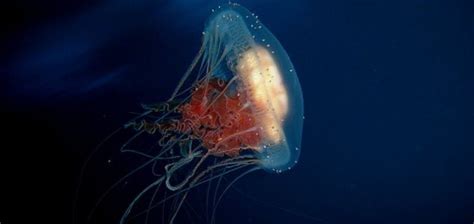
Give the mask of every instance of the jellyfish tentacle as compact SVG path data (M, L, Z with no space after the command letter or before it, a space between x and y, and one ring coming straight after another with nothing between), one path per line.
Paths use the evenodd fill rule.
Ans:
M166 185L169 190L174 191L181 189L183 186L187 184L189 180L193 177L195 173L204 160L208 157L208 153L201 157L201 158L191 172L191 173L186 176L185 179L178 184L177 185L173 185L170 183L170 179L175 171L185 165L191 162L195 157L199 157L201 154L200 150L199 152L194 152L190 153L190 155L175 163L169 164L165 166L166 174Z
M227 159L219 163L209 167L204 171L197 176L189 185L188 190L197 186L196 183L198 181L208 173L212 173L213 170L219 167L224 167L224 169L223 174L219 174L219 179L227 173L229 173L225 170L230 167L233 168L232 163L236 163L233 165L237 165L237 168L241 168L242 166L246 166L244 162L251 162L252 164L251 160L243 161L238 161L238 159L245 158L246 158L246 156L242 156L240 157ZM182 204L185 200L189 191L187 190L186 190L178 205L177 209L175 209L175 211L169 223L173 223L174 219L175 219L177 214L179 211ZM206 182L205 180L198 184L199 185ZM211 175L210 180L206 180L209 182L213 179Z
M198 53L193 60L191 64L181 79L178 84L168 101L170 101L174 99L178 92L182 87L184 83L188 78L191 73L194 69L199 60L202 56L203 53L205 49L205 45L203 44L200 49Z
M144 131L149 134L154 134L157 130L161 133L163 134L165 132L170 130L174 130L176 125L178 122L178 120L172 118L168 118L165 123L164 121L163 123L154 121L152 122L145 119L143 119L139 121L134 121L129 123L124 127L127 128L132 127L136 132ZM125 143L128 144L140 135L143 133L137 133L136 136L132 137L129 142Z
M126 129L132 127L134 130L139 131L141 130L144 124L143 125L143 120L139 121L141 122L131 121L129 122L124 125L125 130Z
M140 135L146 131L144 130L140 130L125 142L120 149L120 152L123 152L128 145Z
M125 153L127 152L142 156L150 159L154 159L154 156L149 155L145 153L141 152L137 150L127 149L125 149L120 152Z
M174 198L179 194L187 192L192 189L203 184L215 179L219 178L221 176L226 175L250 165L254 165L258 163L258 160L252 157L248 156L241 156L248 159L241 161L234 161L223 163L219 163L209 167L204 171L199 174L193 181L193 185L190 184L187 188L183 188L168 196L163 197L163 199L157 202L149 208L140 212L139 212L129 219L130 220L134 219L157 207L158 206L163 204L169 200ZM198 181L203 177L212 170L222 167L227 167L227 170L212 177Z
M224 144L224 142L243 134L257 130L257 127L253 127L245 130L239 131L241 132L234 133L230 135L227 136L221 140L214 146L212 150L218 150L218 147L223 144ZM220 151L221 152L226 152L234 150L235 149L229 149Z
M215 213L218 206L220 202L225 194L229 189L234 184L243 177L257 170L260 170L261 168L257 166L255 167L254 167L241 174L232 180L223 191L220 195L215 205L214 206L213 211L211 217L211 224L215 223Z
M209 180L207 189L206 194L206 223L208 223L209 219L209 204L210 192L212 184L212 181L210 181ZM211 170L209 175L211 178L214 174L214 169L212 172ZM214 164L216 163L217 159L218 158L214 158Z
M172 111L178 106L182 103L182 100L177 99L173 99L165 102L161 102L156 104L149 104L151 105L145 104L141 104L142 108L146 110L147 111L151 111L156 113L161 112L167 112Z
M156 186L158 188L154 191L156 192L161 185L163 181L164 180L168 181L165 183L168 185L169 176L167 175L161 177L148 186L139 193L133 200L129 205L128 207L122 216L120 222L122 224L128 216L135 203L141 198L143 194L150 190L152 188ZM200 156L201 152L196 150L192 153L191 150L188 158L182 158L180 161L182 162L177 162L178 167L176 169L184 165L189 162L186 160L192 161L193 158L198 157ZM171 157L166 158L168 159L171 158L176 158L179 156L175 156ZM156 159L162 159L160 158L154 158L154 159L156 163ZM165 168L166 170L168 165L170 165L169 163ZM160 153L161 154L165 152L167 151ZM149 206L151 206L151 202ZM156 194L155 192L154 195Z
M217 65L223 61L230 50L230 48L224 49L222 54L216 62L216 58L212 56L210 57L208 53L209 48L215 48L214 45L216 45L219 47L222 45L220 40L217 40L220 38L210 38L210 40L205 37L203 43L197 54L181 79L178 84L168 101L174 100L176 96L180 95L184 92L179 92L183 86L186 81L195 69L198 62L201 61L201 63L195 82L199 79L202 74L202 70L205 61L206 65L206 70L207 68L206 74L211 74L217 67ZM210 75L207 75L202 78L208 79ZM219 43L213 43L217 41Z
M196 76L194 83L207 83L212 75L218 67L219 64L223 61L230 51L230 47L226 47L223 51L221 56L220 57L217 61L212 61L214 60L210 58L205 55L204 58L208 58L208 60L206 63L206 68L207 68L205 73L204 74L200 67L200 69ZM193 88L190 86L191 87L187 88L180 92L176 93L176 94L173 99L178 96L182 95L187 91L188 91ZM205 59L201 60L204 62Z
M110 191L127 178L132 175L139 170L147 166L152 162L158 160L167 159L169 158L162 158L161 156L172 148L173 145L162 150L157 156L153 156L134 150L125 149L133 140L143 133L143 129L127 140L127 142L120 149L121 152L130 152L146 157L150 159L149 161L136 168L121 178L107 189L98 199L95 204L89 212L87 218L88 222L89 222L97 207L103 200L107 196ZM93 155L102 147L102 145L120 131L129 127L129 125L133 123L141 117L146 116L153 111L149 110L143 113L132 119L123 127L117 129L108 136L98 144L94 150L88 157L84 163L80 174L78 187L75 195L74 204L76 204L78 200L79 189L81 184L81 181L84 175L84 171ZM75 216L77 210L74 206L73 211L73 222L75 223L77 222ZM158 122L166 117L166 114L165 115L156 120L155 122ZM188 133L183 133L180 138L181 138ZM166 113L170 115L171 112Z
M217 48L218 44L218 37L217 32L213 32L211 36L210 37L210 41L209 48L207 52L217 52L215 48ZM211 67L209 65L213 62L215 54L210 54L210 57L208 57L207 64L208 65L207 68Z
M228 48L225 48L223 53L218 60L219 61L212 61L212 66L207 67L210 68L207 72L208 75L205 76L205 83L208 84L211 78L213 76L209 74L215 73L214 72L216 68L217 70L217 66L224 60L226 55L227 55L229 51ZM208 86L207 84L204 93L205 93L204 96L207 96Z
M123 144L120 150L120 152L125 153L125 152L132 153L149 158L149 159L153 159L156 157L142 152L140 152L140 151L127 148L130 143L140 135L147 130L143 129L139 131L128 140L127 141L125 144Z
M152 113L154 111L152 110L147 110L142 114L132 119L124 125L124 128L134 127L138 132L133 136L129 139L127 141L122 147L122 149L132 142L134 140L144 133L143 129L142 129L145 125L144 120L138 123L135 121L142 117L146 116ZM178 103L174 106L174 110L170 110L163 114L152 123L154 124L150 124L146 127L150 128L144 132L153 133L155 132L154 128L159 130L160 126L156 126L161 123L160 122L166 118L171 114L175 112L176 108L178 108L184 103L182 102ZM185 100L187 100L192 96L187 96Z
M159 154L152 159L150 159L141 165L137 167L123 176L108 188L98 199L93 207L89 213L87 217L88 222L89 222L98 206L113 189L114 189L121 183L126 179L132 175L145 167L149 165L156 160L162 158L161 156L170 151L174 144L173 144L168 147L163 149ZM184 137L185 134L180 135Z
M151 197L147 207L150 208L152 206L153 202L154 201L156 196L158 193L159 189L161 185L161 182L160 184L156 186L154 191L152 197ZM146 212L145 220L145 224L148 224L149 216L150 212L148 212L150 211Z
M216 203L217 197L217 193L219 189L221 181L223 180L221 179L225 176L221 176L218 180L215 191L214 192L212 205L214 208ZM212 221L212 214L214 213L211 213L211 223ZM222 168L225 170L223 171L225 171L227 167Z
M186 88L179 92L175 97L176 98L181 96L192 91L194 89L195 89L197 84L203 82L205 80L206 76L204 76L204 71L200 70L196 76L195 81ZM183 101L185 101L184 99ZM189 98L189 95L188 96Z
M152 113L154 111L150 110L147 110L145 111L131 119L127 122L125 123L124 128L128 128L129 124L132 123L137 120Z
M89 213L87 220L89 222L96 209L98 206L110 192L122 182L130 176L142 169L154 161L154 159L150 159L149 161L141 165L125 175L125 176L122 177L108 188L99 198L96 202L94 206Z
M78 209L77 204L79 201L79 196L80 190L83 180L86 169L89 163L93 157L102 147L109 139L116 135L119 131L123 130L123 128L121 127L116 129L116 130L112 132L100 142L88 156L85 161L81 168L79 175L79 177L77 187L75 190L73 202L73 213L72 215L73 223L77 223L76 217L78 213Z
M174 221L181 207L187 196L189 192L190 191L186 191L180 201L177 208L176 208L174 213L170 221L170 224L172 224ZM203 176L204 175L198 175L191 183L190 181L189 187L193 188L194 187L195 187L196 182L200 180ZM203 172L208 172L216 167L211 166L209 170L209 168L205 171ZM240 175L237 180L242 176L244 175ZM244 162L242 161L237 161L240 162ZM222 175L221 175L219 176L224 176ZM248 172L244 173L245 174ZM225 174L225 171L224 172Z
M190 220L190 223L192 224L196 223L192 220L196 219L194 217L202 218L200 216L193 207L188 201L185 201L184 206L188 209L184 209L185 212L187 216L188 220ZM195 216L192 216L193 215Z
M161 185L161 184L165 178L163 176L156 180L141 191L132 201L128 206L124 213L122 215L120 220L120 224L123 224L126 219L128 216L131 210L137 201L148 191L154 187L157 186Z

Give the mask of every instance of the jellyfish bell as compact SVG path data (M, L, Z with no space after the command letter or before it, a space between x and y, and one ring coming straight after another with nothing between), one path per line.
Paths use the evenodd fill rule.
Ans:
M218 65L221 70L224 66L227 72L217 72L211 75L229 80L236 77L239 81L235 87L238 93L244 93L247 98L247 102L255 117L255 126L260 129L255 134L260 136L260 142L252 148L260 160L259 164L268 171L279 172L290 169L297 163L299 157L302 133L303 117L303 100L301 88L294 68L286 52L279 42L273 35L259 20L257 16L238 4L232 3L218 9L207 22L203 42L209 52L219 49L225 54L225 65ZM222 45L217 48L215 43Z
M257 16L238 4L230 3L213 11L203 31L202 44L197 54L167 101L150 105L144 105L145 111L125 125L125 129L135 132L123 145L120 151L134 154L144 158L144 162L121 178L107 189L97 201L88 216L90 218L105 198L125 180L150 166L155 179L140 191L127 206L120 218L120 223L125 223L130 219L144 215L148 218L150 211L159 206L163 207L163 216L169 216L168 223L173 223L190 190L205 183L212 183L215 179L219 184L223 176L242 169L249 168L237 176L222 191L220 197L216 197L218 184L214 195L212 217L222 196L232 184L250 172L261 169L271 172L279 173L292 168L297 162L300 151L303 122L303 100L301 88L294 68L286 52L276 38L260 21ZM147 150L140 151L131 146L147 133L159 147L159 151ZM136 211L139 203L152 189L156 189L146 206L140 211ZM165 206L169 200L174 200L171 206ZM170 211L164 212L167 207Z

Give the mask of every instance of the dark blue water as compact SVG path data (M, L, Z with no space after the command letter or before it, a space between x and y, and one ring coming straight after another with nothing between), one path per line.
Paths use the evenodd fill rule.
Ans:
M474 6L471 1L388 1L366 0L311 1L306 0L282 1L238 1L257 15L285 47L298 73L305 99L305 118L302 151L299 165L290 171L278 175L262 172L253 173L243 179L225 197L218 210L217 223L470 223L474 220ZM4 8L10 20L3 21L5 34L1 37L2 121L3 132L0 153L0 223L71 223L73 198L81 165L86 157L103 138L134 115L128 112L140 112L140 103L158 102L167 99L199 48L202 29L212 7L224 2L198 1L128 1L21 1L9 4ZM104 172L90 173L90 179L114 178L100 176ZM195 223L204 222L194 213ZM135 160L131 159L122 166L128 166ZM120 202L121 198L117 197L110 200ZM98 165L91 170L105 168Z

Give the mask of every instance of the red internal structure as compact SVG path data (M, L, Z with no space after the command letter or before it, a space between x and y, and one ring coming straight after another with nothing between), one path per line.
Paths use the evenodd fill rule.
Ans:
M229 94L226 87L228 85L222 80L212 79L196 87L189 101L178 108L178 112L182 115L177 126L180 132L186 132L202 140L203 146L207 148L209 154L219 156L227 155L232 157L238 155L242 149L249 149L258 150L262 142L262 138L256 123L256 119L245 93Z

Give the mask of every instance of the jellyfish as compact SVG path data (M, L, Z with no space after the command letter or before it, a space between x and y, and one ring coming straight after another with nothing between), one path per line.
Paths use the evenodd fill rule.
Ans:
M144 157L145 161L114 184L101 196L97 203L101 202L108 192L126 179L143 169L152 169L155 179L137 193L123 211L118 223L125 223L139 216L148 216L153 209L166 206L166 202L173 201L167 208L168 219L164 222L174 223L189 194L190 190L212 181L220 182L224 176L237 173L215 201L219 201L230 186L244 176L257 170L262 170L272 173L279 173L289 170L298 162L302 137L303 119L303 96L296 72L289 57L280 43L260 21L258 16L236 3L230 3L213 10L202 34L202 44L197 54L167 101L154 104L143 105L144 111L123 126L129 130L135 133L122 145L121 152L131 152ZM158 146L159 150L145 152L130 149L130 145L137 141L144 135L151 137ZM137 212L135 207L149 192L154 192L145 208Z

